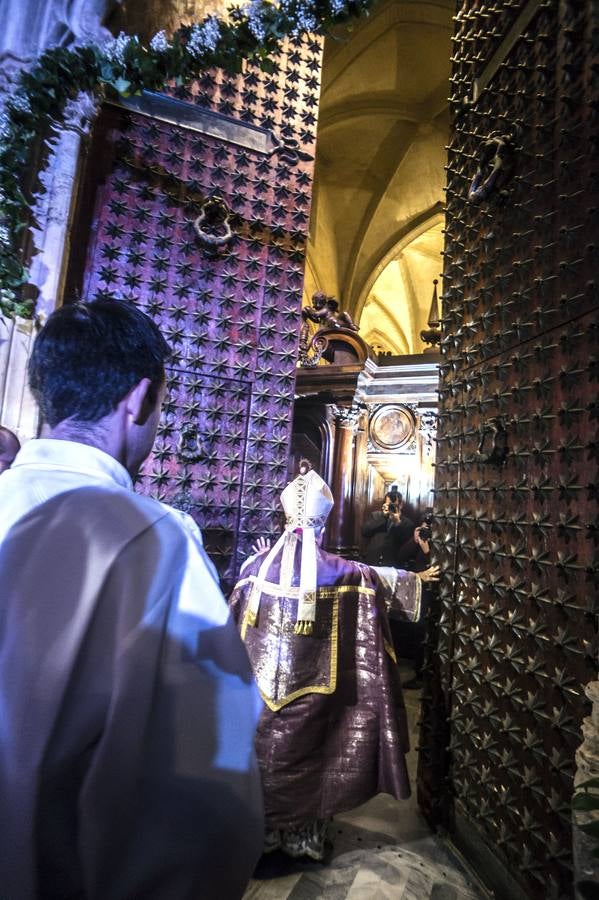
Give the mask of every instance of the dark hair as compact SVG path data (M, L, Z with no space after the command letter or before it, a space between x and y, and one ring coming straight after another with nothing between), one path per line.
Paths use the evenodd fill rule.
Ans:
M149 378L156 391L164 378L164 365L169 353L169 347L155 323L131 302L108 299L100 299L87 303L68 304L53 312L37 337L29 363L29 385L39 405L44 420L52 427L69 418L82 422L96 422L111 412L133 387L143 378Z
M16 451L17 453L21 446L17 435L5 426L0 425L0 452L3 453L8 452L16 446Z
M385 498L389 497L391 503L401 503L402 499L401 493L395 489L391 489L385 494Z

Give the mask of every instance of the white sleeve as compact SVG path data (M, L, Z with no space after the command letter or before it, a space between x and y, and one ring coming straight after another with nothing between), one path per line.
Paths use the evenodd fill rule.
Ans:
M216 567L204 549L203 536L200 528L191 515L166 504L161 504L168 510L170 515L175 518L195 545L200 551L200 553L209 572L216 584L220 586L220 581Z
M203 538L201 530L191 515L167 504L163 503L162 506L168 510L170 514L174 516L187 532L203 547Z
M177 897L241 897L262 849L262 798L253 742L261 705L244 648L225 600L209 572L202 548L170 515L166 517L126 547L106 584L104 632L97 635L97 659L103 661L110 680L103 727L83 783L78 808L85 828L79 832L87 897L91 900L118 900L125 897ZM97 683L96 665L90 672L90 684ZM231 847L235 847L235 865L231 866ZM107 613L117 610L117 621Z
M384 567L372 566L371 568L376 574L384 590L385 602L389 616L414 622L420 618L421 605L422 583L417 574L392 567Z

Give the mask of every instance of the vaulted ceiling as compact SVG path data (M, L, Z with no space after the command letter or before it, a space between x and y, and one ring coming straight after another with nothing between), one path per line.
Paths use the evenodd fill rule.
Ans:
M448 117L447 104L454 0L381 0L367 17L327 38L325 43L312 214L307 258L304 303L318 289L335 296L360 324L362 336L377 349L400 353L422 352L419 332L426 327L432 292L432 281L441 271L442 230ZM148 39L159 28L173 29L182 21L195 21L214 9L221 11L241 0L149 0L143 4L131 1L101 0L114 10L108 21L114 34L122 29Z
M325 48L311 226L305 285L306 302L316 289L335 296L360 324L362 336L376 347L396 353L421 352L420 330L426 327L434 280L441 268L442 231L448 113L447 105L453 0L388 0L375 7L370 17L326 40Z

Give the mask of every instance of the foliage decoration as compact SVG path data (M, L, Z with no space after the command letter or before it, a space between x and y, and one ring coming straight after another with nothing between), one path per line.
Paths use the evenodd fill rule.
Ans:
M579 784L573 797L572 808L575 812L574 823L583 833L593 839L594 845L589 854L599 860L599 777L595 777ZM590 874L590 879L579 880L576 884L576 896L584 900L597 900L597 883Z
M583 814L588 814L588 820L578 823L578 826L584 833L598 841L593 850L593 855L599 859L599 777L595 777L579 784L573 798L572 805L572 809Z
M192 26L182 26L170 38L162 31L157 33L146 48L137 38L122 33L102 44L52 48L43 53L31 69L22 73L16 89L0 112L0 311L8 316L33 317L35 303L22 295L29 275L22 261L22 233L31 225L33 199L28 197L24 185L31 161L34 142L46 128L58 132L64 122L67 104L84 91L99 102L106 96L139 94L144 90L159 90L169 84L181 85L196 78L207 68L220 67L231 74L240 72L245 61L273 71L273 60L286 37L296 38L306 33L322 34L358 15L367 14L375 0L251 0L245 5L229 10L223 18L211 14Z

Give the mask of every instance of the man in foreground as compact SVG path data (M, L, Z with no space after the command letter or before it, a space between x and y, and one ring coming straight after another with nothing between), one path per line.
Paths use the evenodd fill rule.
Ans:
M37 338L30 364L30 386L40 405L47 436L28 443L0 479L0 798L0 892L9 900L31 900L36 897L105 900L176 900L180 898L240 898L262 846L262 801L252 742L260 705L246 656L202 545L176 512L160 502L133 494L131 479L152 448L160 412L168 347L153 322L130 303L104 300L65 306L51 316Z
M388 611L411 619L418 618L422 582L438 579L437 566L418 574L389 569L377 569L324 552L319 545L333 501L329 488L317 474L304 466L302 473L284 489L281 498L288 522L284 533L271 550L266 547L247 561L229 601L256 675L265 706L258 729L256 745L263 781L267 830L265 850L281 849L291 857L324 858L327 821L331 816L355 808L382 791L399 799L409 797L410 790L404 754L409 750L407 721L389 627Z

